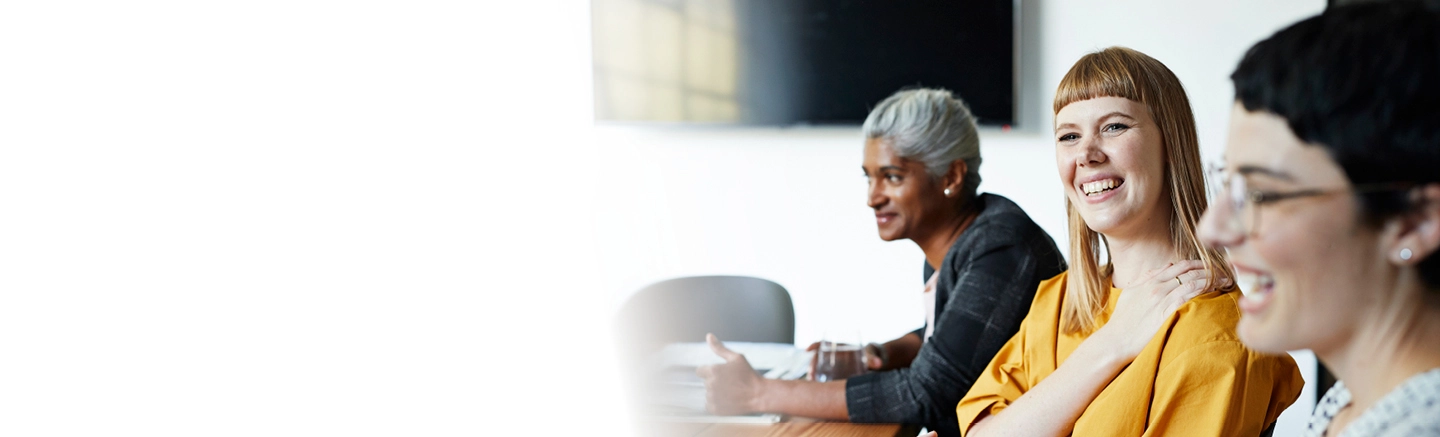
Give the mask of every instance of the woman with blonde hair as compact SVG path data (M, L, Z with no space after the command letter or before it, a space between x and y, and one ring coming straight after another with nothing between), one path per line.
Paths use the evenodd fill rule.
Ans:
M1054 103L1057 165L1066 197L1069 217L1071 270L1041 283L1020 331L1000 350L956 408L963 435L1221 435L1260 435L1298 395L1303 383L1293 359L1284 354L1262 354L1246 348L1235 335L1240 291L1230 283L1233 273L1221 252L1205 247L1196 236L1196 225L1207 204L1193 115L1181 83L1171 71L1155 59L1129 48L1113 47L1081 57L1060 83Z

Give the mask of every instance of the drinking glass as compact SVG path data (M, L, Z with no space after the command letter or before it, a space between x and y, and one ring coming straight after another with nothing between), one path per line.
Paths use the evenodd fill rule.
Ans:
M864 374L867 370L865 364L865 354L863 345L857 335L853 343L843 343L834 341L830 339L822 339L817 351L814 380L821 382L843 380L853 376Z

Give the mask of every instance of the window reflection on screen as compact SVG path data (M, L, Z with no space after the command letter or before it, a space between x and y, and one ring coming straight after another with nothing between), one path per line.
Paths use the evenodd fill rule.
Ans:
M734 123L740 120L736 95L737 77L737 45L734 3L728 0L693 1L626 0L597 0L593 2L596 117L603 120L681 121L708 123Z
M612 122L779 125L804 124L859 124L871 106L900 88L922 86L951 89L968 102L981 124L1004 125L1013 123L1015 87L1014 0L592 0L595 110L597 120Z

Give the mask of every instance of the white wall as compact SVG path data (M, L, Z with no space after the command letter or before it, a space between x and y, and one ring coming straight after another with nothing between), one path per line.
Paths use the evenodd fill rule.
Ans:
M0 206L0 422L0 435L413 435L624 434L602 342L577 328L598 324L604 295L580 292L586 264L557 261L589 258L589 218L571 216L585 180L589 112L588 12L582 0L480 1L411 1L263 0L240 3L139 0L125 3L82 1L9 3L0 17L0 120Z
M617 303L645 284L672 277L708 274L752 275L772 279L789 289L796 307L797 343L806 344L819 338L825 330L858 329L869 340L884 340L920 326L921 253L911 242L880 242L864 199L865 183L860 173L861 143L856 129L822 128L654 128L603 126L594 129L602 177L597 178L596 231L600 288ZM1025 74L1022 79L1021 128L1014 132L982 131L984 191L1005 195L1018 202L1063 248L1066 243L1063 206L1048 133L1054 87L1075 60L1086 53L1113 45L1124 45L1149 54L1169 66L1186 86L1196 117L1204 157L1215 161L1223 145L1233 93L1228 76L1247 48L1283 26L1323 10L1322 0L1268 1L1224 0L1207 2L1151 1L1029 1L1023 6ZM1307 391L1283 419L1278 435L1298 434L1313 404L1314 394ZM1304 369L1314 369L1312 356L1298 353Z

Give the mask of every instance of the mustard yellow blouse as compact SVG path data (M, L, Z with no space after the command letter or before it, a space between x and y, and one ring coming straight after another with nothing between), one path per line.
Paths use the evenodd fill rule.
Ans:
M1185 304L1172 316L1130 365L1122 370L1075 421L1074 436L1254 436L1274 422L1283 410L1297 399L1304 382L1294 361L1287 354L1267 355L1247 349L1238 339L1235 328L1241 314L1237 301L1240 291L1206 293ZM998 413L1053 372L1088 336L1061 334L1059 323L1067 272L1057 276L1040 283L1034 301L1019 331L996 355L958 405L957 414L962 434L968 432L982 412ZM1103 324L1114 309L1121 290L1112 288L1101 320Z

